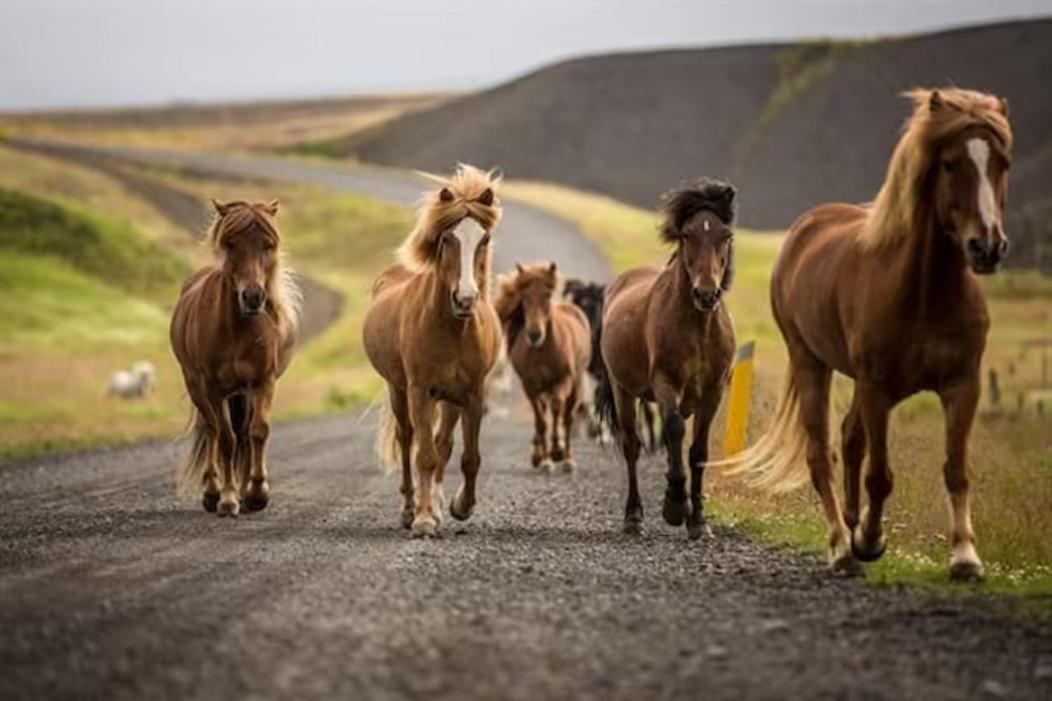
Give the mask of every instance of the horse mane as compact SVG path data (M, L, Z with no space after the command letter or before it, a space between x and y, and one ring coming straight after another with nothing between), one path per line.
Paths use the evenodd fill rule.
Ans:
M257 226L272 237L277 247L277 263L274 274L267 284L267 295L276 317L277 325L284 331L293 332L299 325L302 303L302 292L295 278L295 274L286 264L285 255L280 245L282 238L277 224L278 202L274 200L269 202L250 202L238 200L224 203L212 200L216 214L206 233L204 240L218 260L223 258L222 242L226 236L238 233Z
M729 226L733 225L736 213L736 189L732 184L722 179L710 178L703 178L698 181L687 183L667 192L662 197L661 210L662 218L659 228L661 240L672 245L679 241L682 228L692 217L705 210L711 211L725 224Z
M420 174L441 184L439 189L425 193L421 201L415 226L398 251L399 260L410 271L416 272L434 263L438 257L438 242L440 234L456 225L466 217L471 217L489 232L496 227L502 216L502 207L497 191L501 178L493 171L486 172L467 164L458 164L452 176L447 178L426 173ZM487 278L489 265L487 261Z
M563 282L552 262L542 262L528 265L517 264L516 271L502 274L497 277L497 291L494 306L505 332L507 344L509 351L526 322L523 308L523 292L536 281L541 280L547 285L554 295L559 294Z
M968 128L979 126L990 130L1006 151L1011 149L1013 137L1007 114L1007 105L1003 99L976 91L953 88L926 89L918 88L903 93L904 97L912 100L914 109L893 152L884 181L870 209L867 224L861 229L860 240L864 247L871 250L900 242L913 230L923 225L928 203L927 182L941 146Z

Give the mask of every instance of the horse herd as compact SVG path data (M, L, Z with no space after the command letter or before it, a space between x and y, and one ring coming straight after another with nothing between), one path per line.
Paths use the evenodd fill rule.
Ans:
M908 92L915 108L897 143L876 200L865 206L830 203L803 213L789 230L771 276L771 306L790 356L784 391L768 431L745 453L710 460L709 431L731 371L736 339L726 301L733 282L736 189L726 181L707 178L670 192L663 201L659 233L672 252L665 266L628 269L605 287L574 280L562 297L557 260L518 266L490 289L491 246L502 215L498 176L463 164L424 198L415 227L399 250L399 260L377 276L363 329L364 351L388 388L376 446L383 462L401 470L401 524L417 537L438 535L446 508L442 485L458 422L462 432L462 484L447 507L453 519L469 519L474 508L488 377L503 356L520 378L536 420L530 460L538 470L574 469L573 426L592 399L587 376L598 380L593 411L619 442L629 478L623 530L638 534L644 520L636 473L642 445L637 414L642 410L654 444L654 409L660 417L667 468L662 518L695 539L707 533L702 486L705 467L716 465L772 492L790 489L811 478L827 522L829 563L836 572L853 572L883 553L882 509L893 485L887 454L887 414L896 403L923 389L938 393L946 413L946 458L943 471L952 514L951 577L972 580L983 576L971 521L968 440L980 392L980 365L990 321L978 275L995 272L1008 249L1002 223L1012 142L1006 101L984 93L952 88ZM265 508L270 493L265 457L274 384L289 362L296 333L300 295L282 261L276 203L218 203L208 238L218 261L193 275L183 288L172 322L171 341L194 406L191 452L180 473L180 485L222 516ZM837 494L829 434L829 393L833 370L854 380L854 397L842 426L843 495ZM859 508L863 484L869 505Z

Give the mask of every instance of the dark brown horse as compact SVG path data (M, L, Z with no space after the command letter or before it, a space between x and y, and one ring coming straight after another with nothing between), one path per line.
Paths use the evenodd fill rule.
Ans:
M476 501L475 486L480 463L479 432L484 411L485 381L499 354L500 324L489 298L490 236L500 219L501 209L495 190L498 181L492 175L463 164L440 188L426 196L416 225L401 249L401 262L382 271L374 285L372 302L365 319L363 331L364 346L371 363L388 384L388 399L376 444L382 464L401 465L401 522L416 538L437 536L444 508L442 487L445 467L451 455L455 425L463 416L463 450L461 465L464 482L450 506L450 514L459 520L469 519ZM417 478L415 490L412 469L414 452Z
M172 317L170 336L173 351L180 364L188 393L195 407L192 422L192 449L178 476L181 491L202 495L204 509L223 515L238 515L240 503L250 511L262 510L268 503L269 488L265 454L269 433L269 416L276 381L288 365L294 347L300 295L289 270L283 266L277 223L278 203L214 202L216 217L206 237L218 261L198 271L185 283Z
M524 266L518 264L516 272L501 278L495 306L504 328L508 356L520 380L534 412L535 430L531 460L533 465L543 472L550 472L556 462L565 470L572 471L576 465L571 444L574 422L584 391L583 382L591 357L590 331L588 321L583 312L571 303L552 301L561 286L555 262Z
M663 515L666 522L677 527L686 521L689 538L697 539L707 531L702 504L703 469L708 457L708 432L729 376L736 346L731 318L722 301L733 277L733 226L735 190L730 184L717 180L705 180L667 194L663 207L662 238L676 249L665 268L640 267L623 273L607 287L601 339L602 356L607 370L597 395L597 405L621 437L628 473L628 492L624 526L625 532L640 532L644 515L635 472L640 449L636 426L636 401L656 401L662 416L668 466ZM690 499L688 504L683 463L683 445L687 419L694 415L694 429L689 453Z
M786 388L771 430L750 450L729 462L772 491L793 488L809 478L820 496L829 532L829 561L836 570L857 571L857 561L877 560L885 549L881 515L893 483L887 455L888 414L897 403L922 389L938 393L946 414L946 460L943 470L953 515L950 573L954 579L980 579L983 569L976 552L970 514L968 440L980 392L980 365L990 320L977 274L994 273L1008 248L1002 225L1012 139L1005 100L964 89L913 90L914 112L892 156L885 181L871 207L832 203L804 213L790 229L771 279L772 310L788 347L790 362ZM854 398L843 423L844 509L836 494L828 434L830 381L835 370L855 380ZM866 485L869 507L860 515L860 481ZM867 449L869 456L863 481L860 472Z

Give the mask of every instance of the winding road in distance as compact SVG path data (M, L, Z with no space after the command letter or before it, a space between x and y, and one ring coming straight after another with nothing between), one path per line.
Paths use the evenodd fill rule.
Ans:
M378 470L372 457L373 417L355 414L278 425L271 441L272 502L264 512L221 520L172 495L170 475L183 447L163 442L28 461L0 468L0 698L521 699L959 699L1052 697L1052 628L1046 620L1020 618L994 597L936 595L831 578L818 560L756 545L737 532L718 528L714 538L689 544L684 531L661 524L662 466L653 456L640 465L647 529L640 538L620 535L625 479L616 455L580 444L578 473L543 477L529 467L529 429L516 397L507 397L508 416L493 411L484 424L477 514L467 524L446 524L444 539L414 541L399 527L396 479ZM265 159L109 149L106 155L232 175L309 182L410 205L422 189L420 180L397 172ZM499 269L519 260L556 259L567 274L604 278L608 268L570 224L509 201L495 252ZM447 494L460 483L457 457L448 470Z

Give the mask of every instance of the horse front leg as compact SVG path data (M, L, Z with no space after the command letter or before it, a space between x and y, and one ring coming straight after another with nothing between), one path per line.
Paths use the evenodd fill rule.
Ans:
M248 436L251 445L241 447L251 451L247 484L244 500L245 508L249 511L259 511L267 506L269 499L269 484L266 463L266 449L270 434L269 415L273 399L274 383L271 381L252 391L249 397L250 412Z
M450 513L456 520L467 520L471 515L476 502L476 481L481 463L479 448L479 439L482 419L485 411L484 393L480 392L475 396L470 397L467 404L462 411L462 426L463 450L461 466L464 481L455 495L450 507Z
M859 522L860 502L860 486L861 470L865 455L866 445L865 429L862 422L859 396L857 389L853 395L851 406L842 423L842 446L841 453L844 466L844 519L848 528L853 531Z
M564 407L562 417L563 431L565 438L565 453L562 464L563 470L571 473L576 467L576 462L573 454L572 443L575 419L579 416L582 404L581 399L582 388L580 380L571 384L571 390Z
M550 454L553 463L562 463L566 457L567 453L568 435L566 435L563 413L572 389L572 379L567 378L554 387L551 393L550 407L550 418L552 430L552 438Z
M395 439L398 443L398 456L401 460L402 466L402 482L398 489L402 499L401 514L402 528L408 528L413 525L414 508L413 503L413 425L409 418L409 400L404 390L399 389L389 383L387 390L391 400L391 412L394 416L395 424Z
M860 412L869 451L869 459L864 472L864 483L868 497L868 503L861 515L859 523L852 531L851 546L855 557L862 562L875 561L882 556L886 547L886 543L882 528L884 505L893 488L893 478L887 456L887 430L888 418L893 402L880 388L870 383L860 382L858 386Z
M445 469L451 456L454 442L453 433L461 415L460 408L448 402L441 402L440 407L440 423L436 440L436 445L438 453L438 463L435 476L432 511L440 526L444 517L445 501L444 490L443 486Z
M210 401L210 419L217 436L213 458L218 461L222 480L217 510L219 516L237 516L240 510L238 485L234 474L235 452L238 448L235 434L231 425L226 403L222 398L213 397Z
M711 535L711 529L706 522L703 509L703 487L704 467L708 459L708 446L710 429L721 399L724 383L720 381L703 388L695 411L692 442L688 454L691 481L690 494L691 512L687 519L688 538L693 541L705 535Z
M530 397L531 407L534 413L535 429L532 444L531 464L543 472L550 471L552 464L548 452L548 444L547 435L548 431L547 416L547 405L541 395L539 394Z
M411 525L412 537L436 537L439 531L438 523L433 513L432 485L439 458L438 451L436 447L432 421L435 409L435 404L424 387L414 386L409 388L408 398L410 418L417 444L416 466L417 474L417 484L414 516Z
M679 410L679 391L669 378L663 375L658 375L653 382L653 391L662 417L667 451L667 486L664 498L662 514L667 524L674 526L682 526L690 513L690 505L687 498L685 473L683 463L683 442L685 434L685 422Z
M946 418L946 447L947 457L944 466L944 480L950 499L952 518L952 553L950 563L950 577L959 581L980 581L983 576L983 566L975 547L975 537L971 520L970 481L972 477L968 451L968 443L980 393L980 381L977 374L958 385L939 391Z

